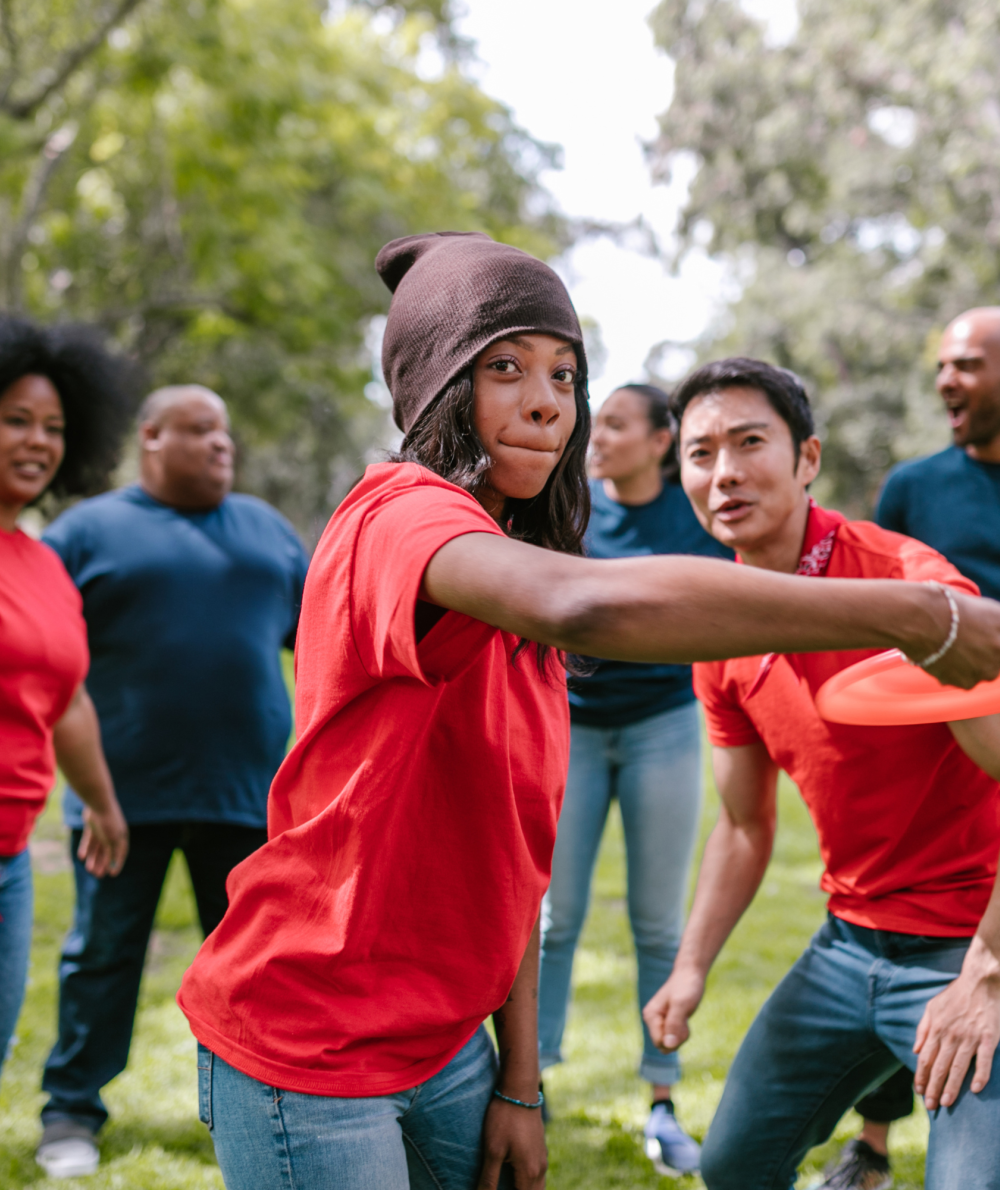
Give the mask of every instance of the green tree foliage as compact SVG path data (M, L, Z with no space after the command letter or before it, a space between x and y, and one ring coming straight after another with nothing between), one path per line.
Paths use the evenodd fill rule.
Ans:
M215 387L229 400L242 449L241 484L274 501L314 538L345 486L359 473L365 451L385 428L385 413L363 396L371 377L364 341L370 319L387 307L388 295L372 268L376 251L392 237L436 228L481 229L544 256L562 247L566 233L535 180L552 155L515 126L508 111L484 95L464 72L445 3L327 7L311 0L0 0L0 305L47 319L95 319L145 364L154 382L193 380Z
M675 95L651 152L653 168L665 178L683 155L693 156L698 168L679 227L680 253L699 243L730 262L743 292L698 346L701 357L737 352L760 355L800 372L814 391L827 443L821 494L856 512L868 509L888 464L944 443L948 437L931 384L937 337L946 322L970 305L1000 303L1000 9L988 0L919 0L890 4L875 0L799 0L799 30L787 45L769 44L764 29L733 0L662 0L651 19L658 42L676 61Z

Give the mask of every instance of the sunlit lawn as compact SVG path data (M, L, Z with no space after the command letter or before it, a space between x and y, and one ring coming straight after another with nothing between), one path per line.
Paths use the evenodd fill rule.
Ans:
M184 863L176 857L152 942L129 1069L105 1091L113 1118L101 1134L103 1165L96 1176L71 1182L49 1182L33 1161L40 1105L39 1072L54 1035L57 953L71 908L71 878L65 864L59 813L53 801L36 833L36 933L28 998L17 1030L20 1039L0 1084L0 1188L83 1186L90 1190L166 1190L222 1186L208 1132L197 1120L194 1043L172 996L199 941ZM546 1088L555 1115L549 1129L552 1190L595 1190L614 1187L675 1186L693 1190L701 1181L659 1179L643 1156L641 1130L647 1108L647 1087L634 1076L640 1045L634 1002L634 964L624 911L623 849L619 819L614 815L602 849L593 906L578 957L564 1065L546 1073ZM722 955L685 1051L685 1076L676 1092L680 1118L698 1138L704 1135L721 1092L726 1067L758 1006L822 919L822 899L816 888L819 868L812 828L793 789L783 788L777 853L757 901ZM927 1121L922 1110L894 1130L892 1141L898 1188L921 1187ZM800 1184L813 1179L836 1146L814 1152ZM854 1116L843 1121L837 1137L847 1138L858 1122ZM716 808L710 796L703 827L707 830Z
M640 1034L634 999L635 962L625 917L623 838L617 813L610 823L601 851L591 911L573 972L575 989L564 1049L568 1061L546 1072L545 1085L555 1115L549 1129L551 1188L571 1190L642 1186L691 1190L704 1185L698 1178L661 1179L644 1157L642 1131L649 1105L648 1086L635 1076L640 1050ZM824 917L824 899L817 886L821 869L813 828L794 787L784 778L780 793L779 830L774 857L759 894L714 967L704 1002L692 1022L692 1037L683 1050L684 1076L674 1092L679 1119L698 1140L704 1136L722 1092L726 1070L757 1009L803 948ZM911 1118L893 1127L891 1143L897 1190L922 1188L927 1121L921 1106ZM832 1143L811 1152L798 1184L807 1187L861 1122L853 1112L843 1120ZM715 819L717 800L710 789L702 826L704 836Z

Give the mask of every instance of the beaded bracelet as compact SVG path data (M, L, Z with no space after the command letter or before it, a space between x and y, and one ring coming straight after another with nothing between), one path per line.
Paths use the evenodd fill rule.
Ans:
M542 1107L544 1103L544 1094L540 1088L537 1102L533 1103L525 1102L515 1098L509 1097L503 1094L498 1089L494 1089L493 1095L504 1101L523 1108L532 1109L538 1109Z
M946 598L950 608L951 620L949 632L942 646L930 656L919 662L910 660L910 664L922 668L927 669L941 659L949 651L956 639L959 631L960 617L957 602L950 588L945 584L935 581L929 581L927 585L937 588Z

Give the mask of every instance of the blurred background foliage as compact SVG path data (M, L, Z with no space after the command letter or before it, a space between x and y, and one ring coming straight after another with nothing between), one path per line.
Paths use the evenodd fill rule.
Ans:
M314 0L4 0L0 4L0 308L45 320L76 319L96 322L144 366L151 384L193 380L216 388L230 404L241 457L239 485L277 504L312 542L386 427L386 410L364 394L373 377L365 338L390 297L372 269L377 249L393 237L436 228L479 229L547 258L567 246L571 233L536 180L557 151L532 139L470 80L447 0L327 5Z
M449 0L0 0L0 307L41 318L94 320L145 366L150 384L194 380L216 387L230 403L241 451L240 486L276 503L313 542L339 498L389 430L383 395L371 384L370 355L388 299L371 266L378 247L392 237L432 228L481 229L549 259L591 230L561 218L538 179L558 151L533 139L473 81ZM648 157L657 178L696 169L669 258L702 248L728 264L729 300L695 348L699 359L737 352L762 356L799 371L814 394L827 449L817 495L855 514L869 512L880 480L892 462L941 446L948 439L932 384L937 334L963 308L1000 301L1000 13L993 0L800 0L797 32L781 44L735 0L662 0L650 18L658 44L676 62L674 96ZM649 360L677 358L669 340Z
M675 92L649 153L652 169L665 181L681 163L698 167L678 228L677 256L698 245L729 263L735 297L696 346L699 360L734 353L759 355L800 372L814 394L825 438L824 470L816 493L855 514L869 512L881 477L894 461L943 446L949 436L932 387L937 338L946 322L967 307L1000 302L1000 10L994 0L798 0L799 29L787 44L772 44L764 27L732 0L662 0L651 19L657 42L676 61Z

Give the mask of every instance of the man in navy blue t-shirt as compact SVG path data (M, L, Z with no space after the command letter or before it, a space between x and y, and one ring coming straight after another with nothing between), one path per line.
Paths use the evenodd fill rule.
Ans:
M1000 599L1000 307L974 309L959 316L946 329L940 346L937 388L944 401L951 426L954 445L936 454L901 464L890 473L880 497L876 517L880 525L929 543L979 586L984 595Z
M945 404L954 444L939 453L900 464L887 477L877 506L876 521L880 526L926 542L947 558L957 569L977 583L984 595L1000 599L1000 307L972 309L956 318L945 330L939 350L937 388ZM878 1173L889 1176L886 1161L889 1124L912 1113L912 1076L905 1067L855 1106L865 1121L861 1135L848 1146L838 1169L824 1185L842 1187L861 1186Z
M268 788L285 751L292 720L281 666L281 649L293 645L308 558L292 527L270 505L250 496L231 494L234 452L225 405L217 395L197 386L153 392L140 411L140 483L82 502L58 518L45 534L82 593L92 660L87 685L99 715L104 749L131 834L131 854L118 880L96 880L74 859L78 905L60 965L59 1037L45 1068L42 1155L51 1160L62 1148L97 1160L93 1137L107 1117L99 1090L125 1067L146 948L167 867L176 848L185 852L204 934L212 932L227 908L225 882L230 870L266 841ZM72 856L81 825L79 800L68 791L64 810L73 833Z

